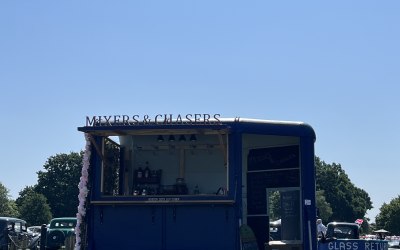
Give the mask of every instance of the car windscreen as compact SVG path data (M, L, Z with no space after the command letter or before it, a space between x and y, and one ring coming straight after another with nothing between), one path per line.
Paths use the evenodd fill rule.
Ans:
M345 225L338 225L334 226L328 226L328 230L327 237L333 237L341 239L356 239L357 237L356 233L357 229L351 226Z
M76 224L76 222L70 221L55 221L54 223L53 221L50 227L53 228L74 228Z

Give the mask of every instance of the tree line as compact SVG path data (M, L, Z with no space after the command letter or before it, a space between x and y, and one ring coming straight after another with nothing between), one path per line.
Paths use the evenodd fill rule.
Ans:
M80 178L82 165L83 152L72 152L68 154L59 154L49 157L45 163L42 170L37 172L38 179L37 184L30 186L26 186L19 194L18 198L15 200L10 199L8 189L0 182L0 216L17 217L26 220L29 225L37 225L48 224L52 218L63 217L75 217L77 212L79 191L78 186Z
M37 172L38 180L37 184L30 186L26 186L23 190L19 192L19 196L15 201L9 197L8 189L0 182L0 216L18 217L25 220L31 225L36 225L47 224L52 218L59 217L72 217L76 216L78 201L78 185L81 173L83 152L72 152L68 154L59 154L49 157L43 167L44 170ZM382 205L380 212L375 219L377 224L369 224L370 218L366 218L367 211L373 207L370 197L366 191L355 186L351 181L340 164L335 163L329 164L317 157L315 158L316 176L316 202L318 209L317 214L324 222L337 221L353 222L357 219L363 219L362 229L364 233L369 233L376 228L384 228L393 234L400 235L400 195L389 202Z

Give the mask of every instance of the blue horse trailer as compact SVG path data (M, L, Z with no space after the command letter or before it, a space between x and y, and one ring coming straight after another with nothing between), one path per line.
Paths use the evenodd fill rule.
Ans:
M315 134L312 128L305 123L236 118L221 118L219 114L189 114L185 115L157 115L153 116L123 115L86 117L86 124L77 130L84 132L87 142L86 153L88 173L83 175L84 183L80 184L81 194L87 188L89 194L81 195L79 222L78 245L83 249L192 250L217 249L235 250L246 249L317 249L316 225L314 149ZM279 233L271 232L270 223L280 219ZM244 235L242 227L250 228L251 235Z

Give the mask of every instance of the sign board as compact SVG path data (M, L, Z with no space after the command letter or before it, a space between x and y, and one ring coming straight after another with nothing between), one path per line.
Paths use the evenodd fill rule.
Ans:
M320 240L318 243L318 250L334 250L338 249L355 250L388 250L389 246L388 245L388 241L382 240L374 240L354 239L339 239L335 240L323 243Z
M287 191L281 192L281 206L282 240L301 239L300 230L300 205L299 207L300 199L300 190L294 190L292 191Z
M123 126L146 125L154 125L179 124L221 124L220 118L220 114L188 114L184 115L178 114L179 115L165 114L158 114L153 116L147 115L139 115L136 114L132 115L114 115L92 116L86 116L86 127L109 126Z

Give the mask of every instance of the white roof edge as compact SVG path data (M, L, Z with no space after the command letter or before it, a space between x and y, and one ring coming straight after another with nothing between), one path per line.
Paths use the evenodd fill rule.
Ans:
M208 122L215 123L217 124L221 122L222 123L226 122L227 123L251 123L266 124L287 125L308 125L307 123L299 121L292 121L272 120L259 119L251 118L244 118L236 117L234 118L221 118L215 119L212 118L208 119ZM184 123L188 123L193 122L193 121L185 119L182 119L181 122ZM101 124L107 124L107 121L102 121ZM171 125L176 124L178 124L175 122L171 122ZM159 124L162 125L162 123ZM147 124L142 124L145 125Z
M243 118L237 117L235 118L220 118L218 119L222 122L242 122L257 123L261 123L278 124L297 125L305 125L306 123L298 121L290 121L272 120L257 119L251 118Z

